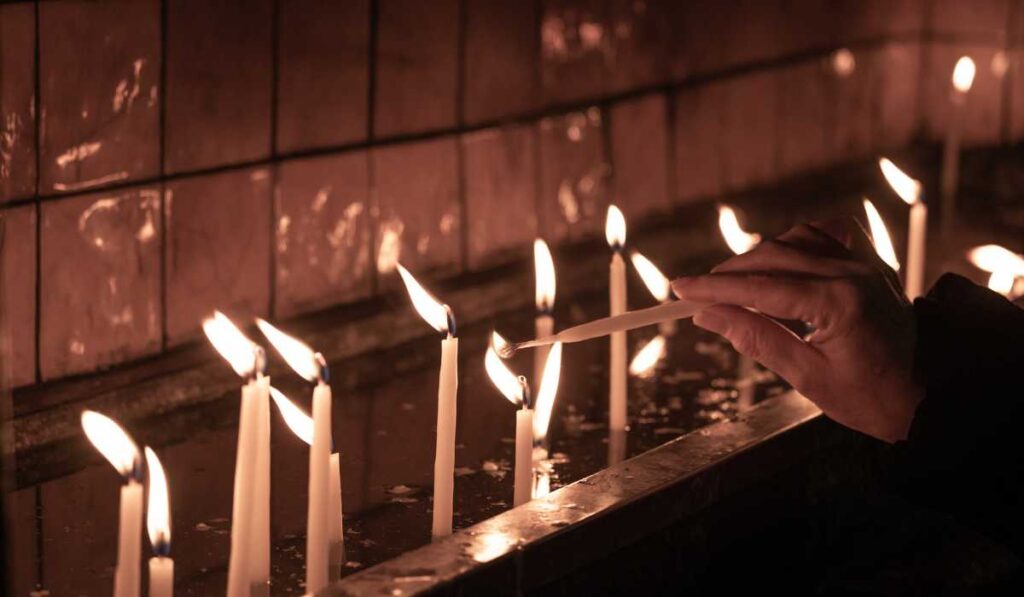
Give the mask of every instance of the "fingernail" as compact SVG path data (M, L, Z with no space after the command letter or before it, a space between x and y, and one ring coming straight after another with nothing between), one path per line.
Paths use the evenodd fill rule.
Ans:
M727 322L719 315L713 311L703 310L696 313L693 317L693 323L697 326L716 333L722 333L726 330Z
M684 278L677 278L671 282L671 289L674 295L678 298L683 298L682 295L689 283L691 278L682 277Z

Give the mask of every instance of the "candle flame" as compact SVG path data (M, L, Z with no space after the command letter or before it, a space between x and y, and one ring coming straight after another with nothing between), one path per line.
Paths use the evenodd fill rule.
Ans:
M238 375L244 377L254 374L256 367L257 345L247 338L233 322L217 310L212 317L204 320L202 325L204 332L212 345L217 351L230 365Z
M414 277L399 263L397 267L415 309L426 322L440 332L449 334L453 331L449 329L449 310L447 306L436 299L432 294L422 287Z
M270 394L285 422L289 428L299 439L307 444L312 445L314 432L314 423L312 418L304 412L293 402L288 397L275 387L270 386Z
M257 326L274 348L295 372L308 381L313 381L319 378L321 374L321 369L317 355L312 348L301 341L283 332L263 319L256 318Z
M145 450L149 483L147 510L147 529L153 550L157 555L166 556L169 551L171 536L168 485L163 467L155 452L147 446Z
M917 203L920 199L921 189L921 183L905 173L886 157L879 160L879 165L882 172L887 181L896 194L905 202L910 205Z
M629 371L632 375L640 377L648 377L653 373L657 364L665 354L666 342L665 336L657 335L648 342L635 356L629 366Z
M1012 273L1003 271L1001 272L993 272L990 276L987 284L988 288L1004 296L1008 297L1013 293L1015 282L1015 278Z
M493 332L491 341L485 356L485 369L492 382L505 397L514 404L519 405L523 403L523 386L519 379L504 363L498 355L503 348L508 346L508 342L497 332Z
M871 236L877 253L881 259L895 271L900 271L900 265L895 253L890 236L884 222L879 213L873 204L869 199L864 198L863 202L865 211L868 219Z
M632 251L630 255L632 263L646 286L651 293L658 301L663 302L669 299L670 295L670 281L648 258L636 251Z
M136 444L120 425L110 418L97 412L85 410L81 416L81 425L88 439L93 445L122 476L129 477L136 471L140 458L140 454Z
M1024 276L1024 256L1019 255L999 245L989 244L972 248L968 254L969 260L978 268L991 273L1004 272L1017 276Z
M610 205L607 212L605 233L608 244L613 249L617 250L624 246L626 239L626 224L624 216L620 209L614 205Z
M536 307L538 311L549 312L553 309L556 291L556 278L553 260L550 250L546 242L541 239L536 239L534 243L534 253L536 286L535 287Z
M957 62L953 71L952 78L952 83L955 89L961 93L966 93L971 89L976 72L976 65L972 58L968 56L962 56Z
M551 347L546 360L536 401L533 424L534 441L541 441L546 438L560 379L562 355L562 342L555 342Z
M747 252L758 244L761 239L760 235L746 232L740 226L735 212L732 207L725 205L718 206L719 214L719 226L726 243L733 252L738 255Z

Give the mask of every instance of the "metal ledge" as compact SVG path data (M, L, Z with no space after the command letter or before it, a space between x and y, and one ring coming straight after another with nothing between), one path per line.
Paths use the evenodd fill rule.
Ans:
M807 448L841 441L847 435L824 418L817 407L793 391L762 403L734 421L723 422L700 430L565 487L549 495L457 532L452 536L346 578L331 587L325 594L336 595L470 594L485 588L489 594L522 594L550 584L689 517L786 470L816 451Z

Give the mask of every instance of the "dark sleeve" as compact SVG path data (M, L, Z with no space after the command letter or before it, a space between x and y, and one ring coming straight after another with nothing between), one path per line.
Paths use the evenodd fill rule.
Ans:
M907 440L894 446L887 476L893 486L917 503L941 510L1006 544L1020 554L1024 553L1024 438L1024 310L998 295L959 276L948 274L940 279L928 295L914 302L918 337L915 360L915 373L926 388L926 396L918 408Z

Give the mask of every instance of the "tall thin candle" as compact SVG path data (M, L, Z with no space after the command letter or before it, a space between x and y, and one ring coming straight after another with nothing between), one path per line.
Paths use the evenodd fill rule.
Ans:
M228 597L250 597L259 567L253 560L255 553L254 542L258 541L254 528L256 506L263 483L257 480L258 441L261 429L257 375L264 369L265 361L263 351L243 334L228 318L219 312L215 312L214 316L203 321L203 329L209 340L217 351L246 382L242 387L236 457L232 510L231 539L227 593Z
M154 555L149 560L149 597L173 597L174 563L170 556L170 512L167 480L162 464L154 451L147 446L144 451L147 464L149 486L147 510L147 529Z
M961 137L968 93L972 87L976 70L975 62L968 56L962 56L955 65L951 79L952 87L950 99L951 113L947 127L944 145L940 192L941 192L941 228L944 235L951 233L955 219L956 202L959 180L959 165Z
M451 309L428 293L402 265L398 263L397 268L415 309L425 321L444 336L441 342L442 355L439 375L437 429L434 471L434 489L432 535L436 538L450 535L452 530L454 479L454 460L456 429L456 406L458 379L458 344L454 316Z
M485 369L493 383L508 400L519 407L516 414L516 423L513 502L516 507L531 500L533 479L534 415L531 402L530 389L525 377L513 374L501 360L496 350L508 343L496 332L492 334L492 341L485 354Z
M912 300L922 295L924 281L927 222L927 208L922 199L922 186L920 182L907 175L887 158L881 158L879 164L884 176L896 194L910 206L905 285L906 295Z
M332 394L329 384L329 372L324 357L302 342L278 329L262 319L257 319L257 325L270 343L292 369L306 380L316 384L313 390L313 425L309 462L306 550L306 591L315 593L326 587L329 579L329 571L331 504L331 449L333 441L331 427Z
M623 314L626 310L626 268L622 253L626 238L626 224L622 212L612 204L608 209L606 221L606 238L612 251L609 276L610 317ZM626 334L623 330L611 333L610 344L609 387L609 427L614 430L626 429L627 419L627 357Z
M545 337L553 334L554 328L553 309L556 291L556 278L553 260L547 243L540 239L536 239L534 245L535 277L535 302L536 306L535 333L536 337ZM548 347L540 347L534 353L534 383L540 383L547 358Z
M137 597L140 593L140 569L143 503L142 471L140 454L136 444L118 424L108 417L92 411L84 411L81 416L81 424L87 437L122 477L123 483L120 494L117 565L115 572L114 597Z

